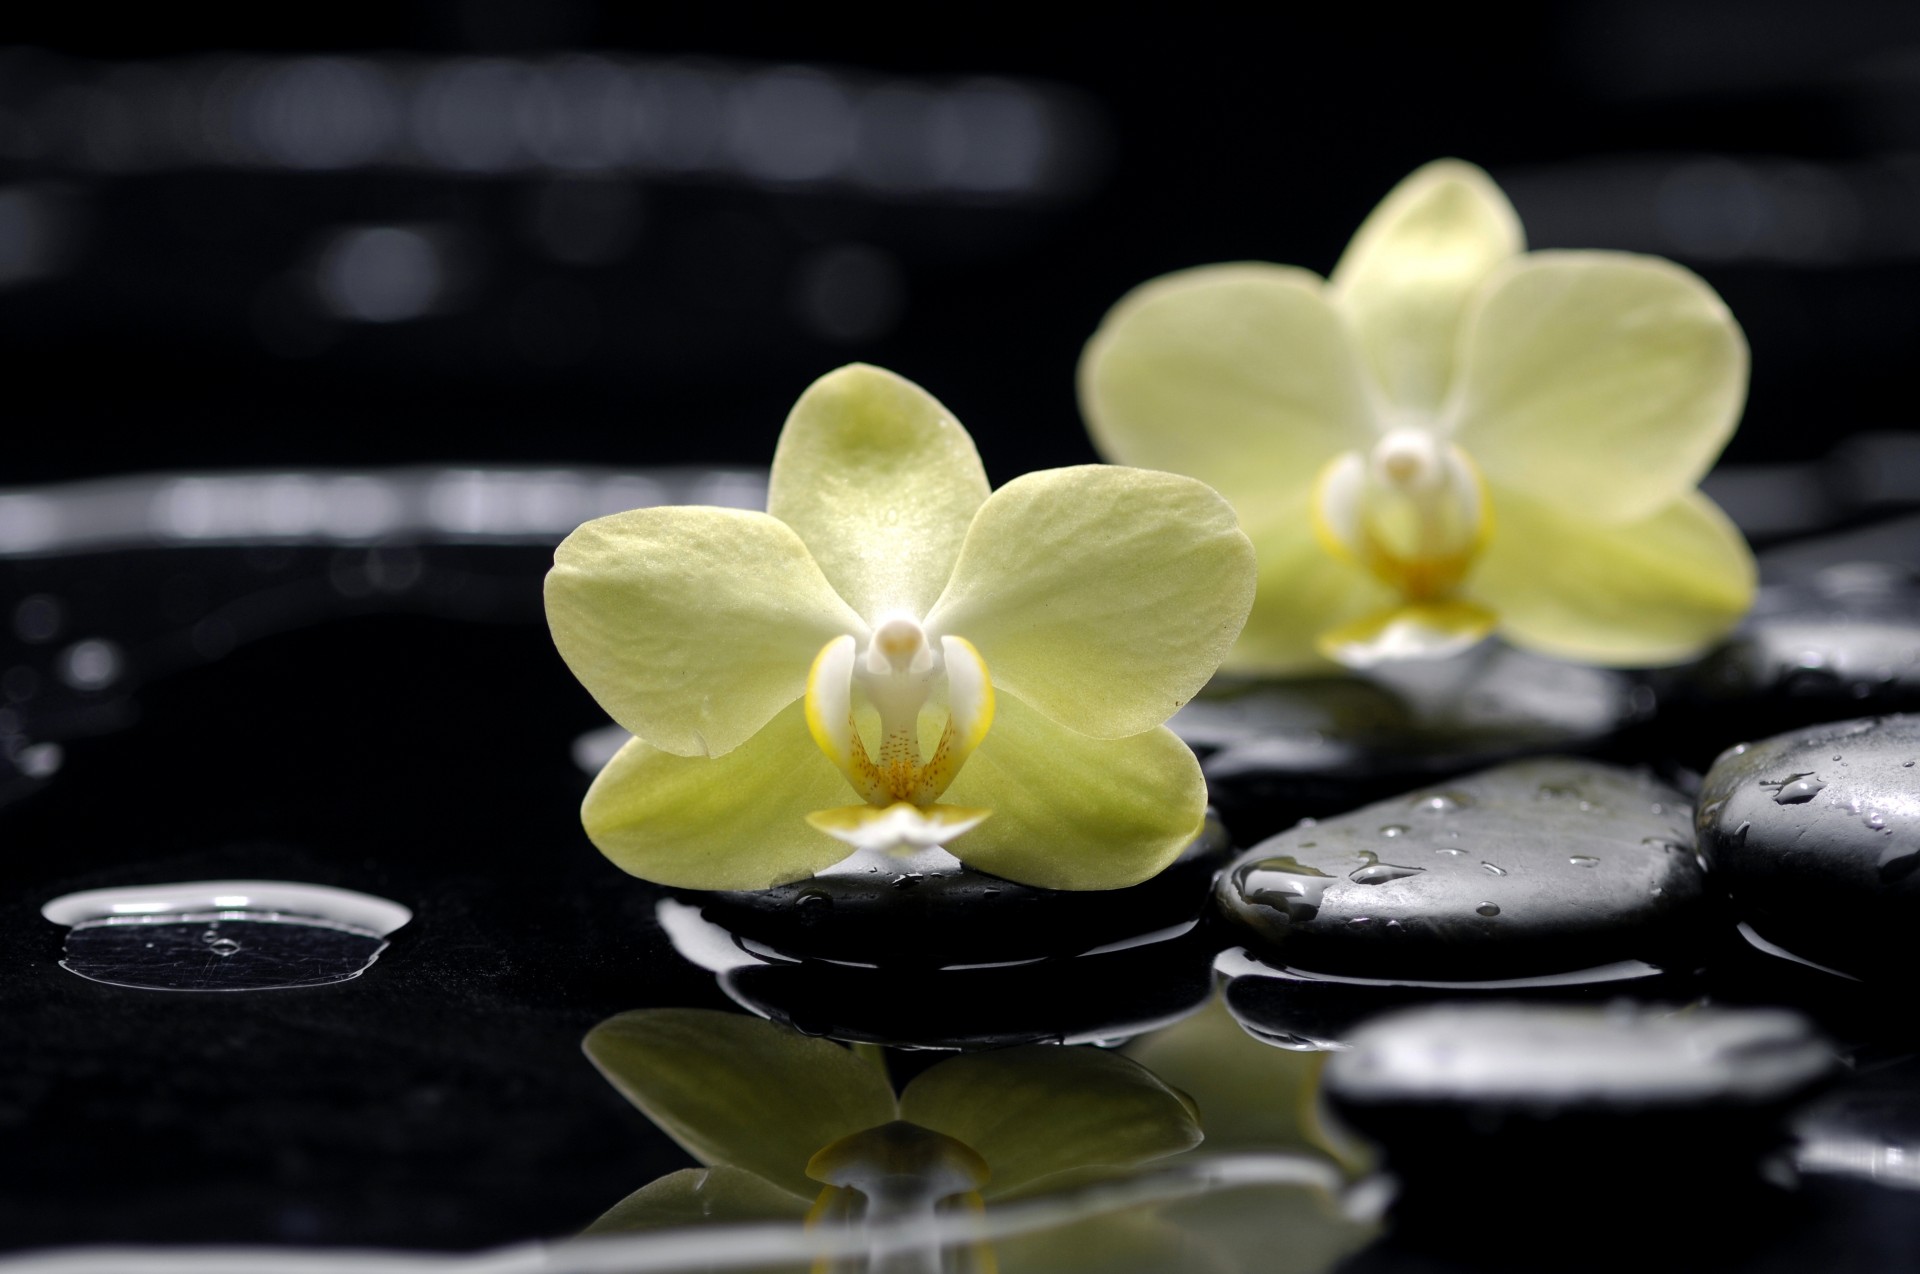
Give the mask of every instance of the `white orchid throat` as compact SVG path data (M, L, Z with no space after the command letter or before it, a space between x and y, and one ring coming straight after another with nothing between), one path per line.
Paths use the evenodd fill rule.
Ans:
M1412 655L1440 656L1476 643L1494 624L1492 611L1456 596L1493 531L1490 507L1478 470L1463 450L1428 429L1404 426L1385 432L1368 452L1348 451L1330 461L1316 480L1313 503L1314 530L1328 552L1362 567L1398 594L1398 606L1324 635L1322 650L1347 664L1361 666Z
M817 654L807 681L804 710L812 737L866 804L811 813L809 823L858 849L905 852L944 844L982 822L991 811L935 804L992 726L995 692L980 653L965 639L951 635L931 637L919 619L899 612L880 619L864 642L850 634L832 639ZM923 714L943 693L949 717L930 753L923 757L920 722ZM870 746L859 726L862 706L877 720Z

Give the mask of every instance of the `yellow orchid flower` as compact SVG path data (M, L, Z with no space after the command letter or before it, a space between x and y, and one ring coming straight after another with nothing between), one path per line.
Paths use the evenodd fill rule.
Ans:
M1328 281L1294 267L1249 262L1191 269L1145 283L1112 309L1084 353L1079 378L1082 407L1097 446L1112 460L1197 475L1222 491L1239 513L1259 553L1260 595L1227 669L1266 674L1309 672L1326 657L1352 666L1456 652L1495 630L1515 645L1553 656L1620 667L1673 663L1697 654L1735 623L1752 602L1755 566L1742 537L1696 485L1726 443L1744 403L1748 358L1744 336L1718 296L1691 272L1663 259L1612 252L1523 251L1521 227L1507 199L1478 167L1443 159L1408 176L1366 219Z
M610 716L635 736L596 777L581 812L590 839L623 870L661 884L700 889L755 889L804 878L859 850L890 851L942 844L971 867L1026 884L1063 889L1117 889L1160 872L1202 828L1206 791L1192 752L1161 724L1210 677L1238 633L1253 598L1254 554L1226 502L1199 481L1170 474L1096 465L1030 473L991 493L970 436L938 402L908 380L857 364L828 374L805 391L786 422L772 464L767 513L699 507L646 508L587 522L560 544L545 590L550 629L563 659Z

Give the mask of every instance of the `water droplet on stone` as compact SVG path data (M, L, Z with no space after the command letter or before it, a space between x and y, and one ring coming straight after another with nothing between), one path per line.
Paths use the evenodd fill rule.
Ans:
M1506 870L1492 863L1483 861L1481 864L1482 868L1490 874L1497 876L1504 876L1508 874Z
M1390 824L1380 827L1379 832L1384 837L1395 838L1405 835L1409 829L1406 825Z
M1456 847L1439 847L1434 851L1439 854L1456 857L1465 856L1466 851Z
M1368 862L1351 872L1348 878L1354 883L1364 885L1381 885L1419 874L1426 869L1380 862L1374 854L1362 852Z
M1426 797L1416 802L1416 808L1424 812L1444 814L1453 812L1472 804L1472 799L1463 793L1449 792L1440 792Z
M1826 786L1810 772L1794 773L1783 779L1762 779L1761 786L1774 788L1773 800L1780 805L1802 804L1812 799Z
M808 889L799 893L795 900L796 907L802 911L813 914L822 914L832 909L833 897L822 889Z
M1252 862L1234 873L1234 887L1247 902L1274 909L1291 922L1304 922L1316 916L1324 893L1338 878L1301 863L1291 856L1278 856Z
M1569 864L1579 867L1590 868L1596 867L1600 860L1596 857L1585 855L1570 855Z
M1477 914L1484 917L1495 917L1501 913L1500 907L1491 901L1481 903L1476 909Z
M225 957L230 957L241 950L241 944L231 939L221 938L209 943L209 951L216 956Z
M1348 923L1349 927L1364 927L1372 923L1372 918L1368 916L1357 916L1349 919Z

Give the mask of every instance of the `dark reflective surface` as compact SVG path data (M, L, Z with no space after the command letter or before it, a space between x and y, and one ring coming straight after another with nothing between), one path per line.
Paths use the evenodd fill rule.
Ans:
M1861 1074L1764 1128L1734 1108L1711 1115L1726 1171L1769 1197L1767 1243L1717 1245L1701 1227L1666 1255L1742 1269L1852 1226L1837 1268L1873 1268L1920 1205L1903 1169L1913 1033L1869 968L1847 978L1742 939L1732 910L1700 911L1688 960L1537 972L1490 963L1471 979L1289 968L1285 949L1227 921L1206 895L1235 838L1213 831L1182 870L1115 913L1030 890L988 916L985 877L949 896L927 882L847 893L848 925L793 921L807 886L758 897L676 896L621 875L589 848L574 819L584 782L571 742L602 722L553 657L527 597L540 555L513 543L386 542L349 550L301 545L138 550L13 560L15 665L37 670L11 721L62 759L8 808L7 927L4 1219L12 1250L106 1241L471 1249L542 1237L541 1269L558 1269L596 1243L640 1243L653 1269L825 1259L859 1269L909 1251L944 1268L1133 1269L1393 1269L1498 1262L1456 1242L1450 1202L1408 1169L1384 1233L1374 1152L1319 1108L1320 1061L1387 1010L1453 1000L1520 1006L1638 1002L1683 1023L1691 1005L1790 1006L1810 1016ZM690 1149L685 1129L598 1078L578 1048L590 1030L647 1006L689 1007L882 1070L895 1094L939 1088L955 1058L1132 1057L1136 1072L1190 1099L1205 1139L1183 1149L1056 1174L1037 1194L979 1185L923 1197L980 1149L936 1118L936 1140L894 1137L885 1111L817 1139L827 1155L812 1193L781 1187L774 1212L720 1151ZM401 903L415 918L389 934L307 930L289 951L272 913L234 904L61 928L37 914L45 901L85 888L222 880L337 885ZM1649 1140L1623 1134L1601 1148L1550 1130L1519 1147L1471 1118L1444 1162L1533 1163L1577 1153L1590 1191L1654 1177ZM1677 695L1669 708L1643 701L1635 760L1684 777L1674 751L1715 728ZM167 645L220 611L248 616L224 652L162 658ZM1400 855L1376 852L1337 877L1369 898L1405 885ZM414 561L404 589L341 587L374 562ZM1409 815L1451 825L1467 808L1420 805L1454 789L1413 787ZM274 986L270 995L206 994L208 968L239 986ZM722 1049L688 1071L712 1082L740 1057ZM1363 1118L1383 1146L1422 1122ZM720 1223L787 1218L769 1239ZM436 591L444 579L495 579L493 589ZM1036 1114L1035 1145L1072 1141ZM819 1100L798 1096L763 1115L774 1122ZM1121 1127L1128 1119L1088 1108L1088 1127Z

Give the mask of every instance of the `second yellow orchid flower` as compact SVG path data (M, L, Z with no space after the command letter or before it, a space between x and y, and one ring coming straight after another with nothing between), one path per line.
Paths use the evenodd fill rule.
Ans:
M1720 299L1697 276L1665 260L1614 252L1522 252L1521 225L1503 194L1480 169L1452 159L1427 165L1402 182L1365 221L1328 281L1292 266L1246 263L1192 269L1146 283L1116 305L1088 346L1079 372L1082 405L1097 445L1112 460L1196 475L1232 501L1259 553L1259 596L1229 670L1297 674L1333 659L1351 666L1455 652L1495 630L1515 644L1551 656L1614 666L1656 665L1690 658L1726 632L1751 605L1755 567L1741 535L1695 485L1726 443L1745 401L1748 355L1743 335Z

